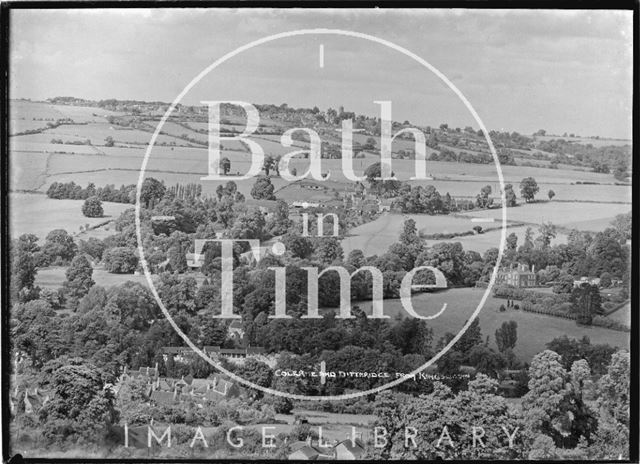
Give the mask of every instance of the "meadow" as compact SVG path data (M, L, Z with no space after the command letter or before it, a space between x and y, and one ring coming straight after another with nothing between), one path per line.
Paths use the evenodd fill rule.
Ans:
M501 304L505 304L505 300L496 298L490 295L478 316L483 337L490 336L490 346L495 349L495 332L504 322L513 320L518 323L517 343L514 351L521 361L530 361L534 355L546 349L545 344L556 338L566 335L570 338L580 338L587 335L593 344L608 344L629 350L630 342L630 333L590 326L578 326L575 321L512 309L502 312L498 311ZM415 294L412 299L415 312L425 316L435 314L447 302L447 310L436 319L426 321L428 326L433 329L435 342L447 332L457 333L476 309L484 293L484 289L468 288L457 288L431 293ZM405 317L409 317L399 300L384 300L384 314L393 317L399 313ZM371 314L371 301L357 303L367 314Z
M460 242L465 250L472 250L483 254L490 248L499 248L501 233L501 229L493 230L477 235L460 237L456 237L452 239L440 240L427 240L427 245L431 246L436 243L441 242ZM508 227L506 232L507 236L514 232L518 238L518 245L523 244L526 233L527 226L519 227ZM551 239L551 245L563 244L567 243L567 234L558 232L555 239ZM537 227L532 226L534 238L538 233ZM500 221L490 226L500 226ZM480 223L484 228L489 225Z
M476 224L466 219L444 215L434 216L419 214L399 214L385 213L375 220L353 228L341 242L346 257L354 249L361 249L366 256L380 255L386 252L390 245L397 242L404 226L404 220L413 219L416 223L416 227L421 234L452 233L471 231ZM450 242L458 241L461 237L445 240ZM499 236L493 246L499 246ZM465 237L474 240L476 236ZM433 242L427 239L427 243Z
M569 137L550 135L543 136L537 136L533 137L537 140L542 141L556 140L563 139L569 142L573 142L578 143L584 145L590 144L595 147L610 146L619 146L632 145L632 141L623 139L614 139L600 138L598 139L586 137Z
M88 218L83 215L81 209L83 200L65 200L49 199L46 195L27 193L9 193L10 215L9 220L11 237L17 237L22 234L29 233L37 235L42 242L51 229L64 229L71 234L77 234L82 226L88 225L93 226L118 218L119 214L132 205L127 204L103 202L104 218Z
M92 278L96 284L106 288L119 285L129 281L141 284L148 288L148 284L144 274L115 274L107 272L102 266L96 266L93 270ZM57 289L61 287L66 279L65 275L67 268L63 266L51 266L49 267L39 268L36 277L35 284L43 288ZM204 280L204 275L200 273L190 273L184 275L194 277L199 286Z
M47 174L47 163L49 155L41 153L12 151L9 166L9 173L10 191L22 190L35 191L47 183L46 172Z
M106 288L112 286L122 284L127 281L135 282L147 286L146 277L142 274L138 275L130 274L112 274L101 268L94 268L92 278L96 284ZM43 288L57 289L61 287L66 279L65 273L67 268L58 266L39 268L36 277L35 284Z
M550 222L558 226L570 229L575 228L582 230L596 232L601 231L608 227L612 219L618 214L629 213L631 205L621 204L587 203L560 202L550 201L552 202L525 204L517 207L507 208L507 220L533 224L540 224L544 222ZM480 210L463 213L463 215L471 217L501 219L502 213L500 208L490 210Z

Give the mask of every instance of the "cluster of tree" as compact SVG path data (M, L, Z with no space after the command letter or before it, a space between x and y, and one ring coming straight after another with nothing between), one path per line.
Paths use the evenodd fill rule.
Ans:
M482 153L478 153L476 154L465 151L460 151L457 153L454 151L445 147L440 147L438 151L432 152L429 158L432 162L433 161L457 162L479 164L489 164L493 162L493 158L490 154Z
M108 185L96 188L95 184L89 183L85 189L71 181L67 183L53 182L47 190L47 197L55 199L66 199L85 200L89 198L94 197L101 201L124 203L135 203L136 184L127 185L123 185L117 190L114 185Z
M517 132L503 132L492 130L490 130L489 135L496 148L522 149L527 150L533 147L534 141L531 137L528 137Z
M454 459L618 459L629 455L629 396L630 354L621 350L613 354L605 375L597 382L596 407L589 406L585 400L587 384L591 371L589 363L584 359L572 361L569 368L564 367L562 358L558 353L548 350L535 356L528 371L528 393L524 396L521 414L511 408L503 397L497 394L497 382L481 374L469 383L467 389L458 392L436 381L432 393L418 397L384 392L378 395L375 402L376 426L385 428L386 434L382 448L372 448L366 457L381 459L425 459L429 460ZM405 435L407 428L419 431L418 438L406 445Z
M559 162L566 164L588 166L592 168L593 172L608 173L613 172L614 177L619 180L623 180L629 175L629 167L631 159L631 145L614 145L594 147L591 143L583 144L561 138L561 139L544 140L536 142L536 148L544 151L558 154L557 158Z
M167 191L170 195L181 200L190 199L194 199L198 198L202 196L202 183L188 183L186 184L176 183L176 185L168 187Z
M432 215L439 214L446 214L457 211L457 206L448 191L443 197L433 185L422 186L418 185L403 184L398 191L397 195L394 199L392 205L393 209L406 213L423 213Z

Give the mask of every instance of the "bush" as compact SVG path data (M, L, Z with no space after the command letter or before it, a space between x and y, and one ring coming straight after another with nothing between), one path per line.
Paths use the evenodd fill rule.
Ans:
M614 320L608 318L604 316L595 315L592 320L591 325L610 329L620 331L626 332L630 332L630 328L624 324Z
M102 205L102 203L98 197L94 196L93 197L87 198L84 203L82 207L82 212L84 216L93 218L100 217L104 216L104 211Z
M121 274L128 273L133 273L138 264L138 257L136 256L136 252L134 248L126 247L116 247L107 250L103 255L103 259L105 268L108 272Z
M273 401L273 406L276 413L281 414L289 414L293 408L293 404L289 398L277 396Z

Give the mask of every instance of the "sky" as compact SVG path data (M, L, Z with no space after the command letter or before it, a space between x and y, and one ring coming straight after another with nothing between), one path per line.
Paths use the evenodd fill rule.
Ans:
M15 10L11 11L10 98L44 99L62 95L96 100L109 98L172 102L199 73L224 55L257 39L288 31L325 28L353 31L385 40L414 53L438 70L468 101L488 129L530 134L541 128L552 134L573 133L588 136L630 138L632 109L632 11L490 10L433 9L417 10L370 9L366 10L298 9L181 9L43 10ZM184 97L183 104L196 104L208 100L240 100L255 103L285 103L293 107L343 108L348 111L379 116L379 101L392 101L393 119L421 125L479 126L467 107L445 82L417 61L389 47L365 39L334 34L308 34L274 40L239 53L208 73Z

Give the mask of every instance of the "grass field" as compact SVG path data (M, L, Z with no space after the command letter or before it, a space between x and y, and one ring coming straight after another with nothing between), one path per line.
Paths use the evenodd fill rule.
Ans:
M443 240L427 240L427 244L431 247L434 243L443 242L460 242L465 250L473 250L482 254L490 248L499 248L501 233L501 229L485 232L479 235L459 237ZM509 227L507 230L507 236L512 233L516 234L518 238L518 245L523 244L527 226ZM551 244L555 245L567 243L567 235L562 233L557 233L556 239L552 239ZM534 238L538 232L536 227L532 226ZM491 226L500 226L500 221ZM486 224L479 224L486 227Z
M46 175L47 169L47 162L49 155L41 153L25 152L21 152L13 151L11 155L10 170L10 188L12 191L19 190L36 190L47 183Z
M106 288L115 285L119 285L128 281L132 281L147 286L147 282L144 275L124 274L112 274L100 268L94 268L92 278L96 284ZM57 289L61 287L66 278L65 274L67 267L56 267L39 268L36 277L35 285L45 288Z
M9 197L10 203L10 232L12 237L17 238L20 234L29 233L37 235L42 241L51 230L58 229L65 229L71 234L79 233L79 227L88 224L93 226L118 217L120 213L131 206L127 204L103 202L104 218L86 218L81 211L83 200L62 200L50 199L44 195L38 194L10 193Z
M626 304L626 305L607 316L609 319L614 320L626 324L630 326L631 322L631 303Z
M12 151L39 153L45 154L48 153L61 152L83 154L101 154L100 148L89 145L59 144L55 144L48 142L34 142L26 140L29 136L12 137L10 140L10 147Z
M553 202L528 204L507 209L507 220L537 224L544 222L551 222L557 226L592 231L601 231L608 227L611 220L618 214L628 213L631 205L592 203L569 203ZM463 213L470 217L476 217L500 219L502 214L501 209L482 210Z
M502 222L498 219L490 224L470 222L474 214L468 213L469 219L440 215L436 216L422 215L416 215L384 214L374 221L362 225L352 229L341 243L346 256L353 249L361 249L366 256L385 254L391 244L398 241L405 220L410 218L415 220L418 230L423 234L467 232L477 225L484 227L500 227ZM440 242L460 242L466 250L473 250L483 254L488 248L499 247L500 242L501 230L497 229L479 234L440 240L426 239L428 247ZM514 233L518 236L519 244L523 243L527 226L507 228L507 235ZM566 243L567 239L566 234L558 233L552 244ZM534 237L537 233L537 227L533 226ZM477 215L482 217L483 210ZM513 217L509 217L509 221L514 221Z
M77 137L90 140L97 145L103 145L106 138L111 136L116 142L127 143L147 144L152 137L152 133L135 129L131 129L123 128L105 123L91 123L86 125L64 125L45 131L53 138ZM157 139L157 143L174 143L178 145L187 145L187 142L183 141L174 137L163 135L159 135Z
M514 351L522 361L528 361L537 353L545 349L545 344L556 338L566 334L569 338L580 338L586 334L594 344L606 343L618 347L628 349L631 334L597 327L582 327L570 320L510 309L505 312L500 312L498 307L506 301L489 296L479 315L483 338L490 335L490 346L496 349L494 333L503 322L512 320L518 323L518 340ZM446 311L436 319L427 321L428 326L432 328L436 341L447 332L457 333L474 311L482 298L485 289L461 288L432 293L415 295L412 299L414 309L421 315L432 315L439 311L444 303L448 304ZM407 317L400 300L384 300L384 313L392 317L399 313ZM370 315L371 302L362 302L357 304Z
M535 136L534 138L539 141L543 141L556 140L563 139L570 142L578 143L584 145L590 144L595 147L608 146L622 146L627 145L631 146L632 142L631 140L609 139L596 139L584 137L574 137L552 136Z
M477 224L465 219L449 216L435 216L415 214L387 214L382 215L376 220L357 227L351 230L348 236L342 240L342 246L346 255L354 249L361 249L366 256L379 255L385 253L390 245L398 241L403 229L405 219L413 219L419 232L423 234L448 233L453 233L469 231ZM447 241L458 241L458 237ZM467 238L474 239L475 235ZM495 247L500 242L496 241Z

